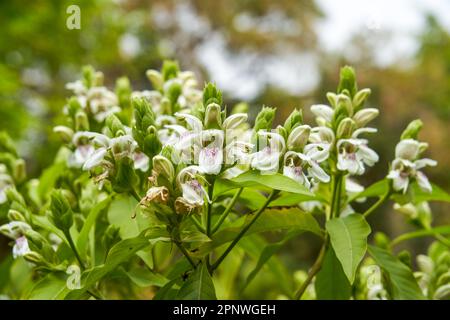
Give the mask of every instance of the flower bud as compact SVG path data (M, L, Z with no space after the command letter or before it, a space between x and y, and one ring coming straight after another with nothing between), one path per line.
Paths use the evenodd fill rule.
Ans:
M297 126L301 124L303 120L302 111L300 110L294 109L286 120L284 124L284 128L286 129L288 134Z
M330 104L333 108L336 108L337 106L338 99L338 95L336 95L336 94L332 92L328 92L326 95L327 98Z
M172 81L174 82L166 83L166 85L168 84L166 91L166 96L169 100L171 104L172 108L172 111L175 112L174 108L178 101L178 99L182 93L182 89L181 84L177 81L178 82Z
M353 68L349 66L346 66L340 69L340 79L338 87L338 93L342 93L346 89L349 93L351 98L356 94L357 90L356 76Z
M337 138L340 139L345 139L350 138L352 134L356 128L356 125L354 121L350 118L344 118L339 124L337 130Z
M75 118L78 111L82 110L82 107L79 101L76 97L71 97L68 102L67 107L68 114L73 118Z
M0 134L0 152L3 152L10 153L15 156L17 156L17 153L14 144L13 140L10 137L5 131L1 131Z
M210 103L206 108L204 120L204 127L207 129L220 129L222 126L221 112L221 108L218 104L214 103Z
M64 143L70 143L72 140L74 133L74 131L70 128L66 126L57 126L53 128L53 132L54 132L59 135L59 136Z
M309 125L302 125L294 128L288 137L287 142L287 146L289 150L299 151L302 150L308 141L310 135L311 129Z
M231 113L232 114L245 113L245 114L247 113L249 108L248 104L244 102L241 102L233 106Z
M147 70L146 73L147 78L148 78L152 85L155 90L161 91L163 87L164 81L161 73L155 70Z
M263 106L261 110L258 114L255 121L254 132L256 133L260 130L269 130L272 128L272 124L275 116L275 108L272 108Z
M376 245L377 246L386 249L389 247L390 241L389 237L385 234L381 232L377 232L374 237L374 241Z
M41 254L38 253L34 251L32 251L25 253L23 256L26 261L39 265L44 264L46 264L46 262Z
M15 202L16 202L26 207L26 204L24 199L20 193L13 187L9 187L5 189L6 196L8 200L10 203Z
M129 107L130 105L130 100L132 91L129 79L126 77L122 77L116 80L115 92L119 102L120 107L125 108Z
M68 200L64 195L63 190L59 189L57 190L53 190L50 195L51 199L50 206L49 218L52 223L58 228L64 232L68 232L73 223L73 213L70 204Z
M355 111L359 110L363 107L366 100L367 100L371 93L371 90L367 88L366 88L357 92L352 101Z
M423 123L420 119L416 119L416 120L411 121L401 135L401 140L410 139L414 139L416 140L421 129L423 125Z
M203 106L207 106L212 103L215 103L219 105L222 105L222 94L220 90L213 84L211 83L207 83L209 84L206 84L204 89L203 92Z
M165 82L173 78L176 78L179 72L179 66L177 62L176 61L166 60L163 62L162 71L162 75L163 79Z
M175 171L172 163L165 157L161 155L156 155L153 159L153 170L157 172L159 174L157 175L162 175L167 178L168 181L173 181L175 175Z
M113 115L109 115L106 120L106 125L112 134L113 137L119 137L117 136L125 135L125 129L123 125L117 116Z
M26 165L24 160L22 159L16 159L14 163L13 171L13 175L14 179L18 184L26 179Z
M234 113L225 119L222 126L224 130L229 130L236 129L248 119L248 115L245 113Z
M157 134L157 130L154 126L150 126L147 130L147 134L144 139L144 144L142 150L147 156L152 157L160 152L162 145L159 139Z
M24 216L18 211L13 209L10 209L7 215L9 220L12 221L19 221L26 222L26 220Z
M126 192L132 189L137 179L136 173L134 169L134 165L133 160L128 157L125 157L116 162L116 173L113 178L112 183L112 187L114 191L119 193Z
M360 110L354 114L353 119L355 122L357 127L359 128L363 127L378 116L379 112L378 109L374 108L366 108Z
M94 86L96 81L95 70L92 66L88 65L90 66L84 66L82 70L83 76L83 83L86 88L90 88Z
M79 110L75 115L75 127L76 131L89 131L89 121L87 116L85 112L81 110Z

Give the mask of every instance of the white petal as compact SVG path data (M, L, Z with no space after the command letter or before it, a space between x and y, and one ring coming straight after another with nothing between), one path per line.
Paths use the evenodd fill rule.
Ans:
M312 105L311 107L311 111L318 117L324 118L327 122L331 122L334 112L332 108L329 106L322 104L318 104L316 105Z
M190 127L191 130L194 131L201 131L203 127L201 120L196 117L192 115L183 113L178 113L178 112L174 114L177 117L185 120Z
M411 139L404 139L406 140L401 140L397 145L395 150L395 154L396 158L400 158L412 161L414 160L418 157L419 151L419 142L415 140Z
M201 173L207 174L211 174L216 175L220 173L223 161L223 150L219 148L211 148L207 147L202 149L199 154L199 169Z
M330 144L324 143L314 143L305 146L304 151L305 154L312 159L320 163L328 159L329 155Z
M362 145L358 148L357 155L361 157L364 162L365 163L370 166L373 166L379 159L379 157L377 153L371 149L366 146Z
M418 171L416 174L416 179L420 188L423 190L428 192L432 192L432 187L428 179L422 172Z
M330 177L319 165L315 163L311 163L311 167L308 170L312 177L322 182L327 183L330 181Z
M135 169L140 170L144 172L146 172L149 168L149 157L143 153L141 152L136 152L133 154L134 168Z
M356 130L355 131L352 135L352 138L357 139L360 134L367 133L376 133L377 131L377 129L375 128L360 128Z
M417 160L414 162L416 170L417 169L420 169L427 166L435 166L437 165L437 161L431 159L426 158Z
M15 259L18 257L23 256L28 253L30 252L30 251L27 239L23 236L17 238L14 246L13 247L13 252L12 250L13 256L14 260Z
M93 153L89 159L85 162L83 166L83 170L89 170L101 164L104 158L107 153L107 149L105 148L99 148Z
M231 115L224 120L223 124L223 128L226 130L234 129L238 127L248 119L248 115L245 113L239 113Z

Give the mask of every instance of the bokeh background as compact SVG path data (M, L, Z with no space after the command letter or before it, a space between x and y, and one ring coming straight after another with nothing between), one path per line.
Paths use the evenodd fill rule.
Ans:
M296 107L303 107L306 119L312 120L309 106L314 103L326 103L325 93L336 88L340 66L348 64L356 68L360 88L369 87L373 91L369 104L380 109L380 116L375 122L380 134L373 136L372 145L380 155L380 162L371 169L361 182L366 185L386 175L388 162L393 158L393 150L401 132L410 120L420 117L426 123L420 139L430 142L428 156L438 161L440 166L426 170L428 176L445 190L450 191L450 0L383 0L368 2L353 0L216 0L212 1L192 0L125 0L31 1L0 1L0 130L7 130L18 143L20 152L27 161L29 175L34 178L51 162L60 143L51 128L57 123L69 93L64 85L80 77L81 66L89 64L104 72L107 86L113 87L116 78L127 74L134 89L150 88L144 72L150 68L159 68L165 58L178 59L182 68L194 71L202 82L213 81L224 91L225 101L230 106L241 101L249 102L251 116L255 115L263 104L278 108L277 118L280 122ZM318 244L306 237L288 244L281 256L292 270L308 267L316 253ZM411 229L402 216L392 210L391 203L370 218L375 230L382 230L392 237ZM77 4L81 10L81 30L67 30L67 6ZM449 205L434 203L432 207L436 224L450 223ZM415 254L425 252L429 240L421 239L404 245ZM0 260L9 250L6 239L0 239Z

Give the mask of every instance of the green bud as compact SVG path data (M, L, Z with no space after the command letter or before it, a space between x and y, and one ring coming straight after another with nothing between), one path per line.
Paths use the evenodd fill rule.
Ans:
M379 112L378 109L374 108L366 108L360 110L354 114L353 119L355 122L357 127L359 128L363 127L378 116Z
M284 127L287 131L289 133L297 126L302 124L303 120L302 111L300 110L294 109L286 120L284 124Z
M355 94L356 94L358 90L357 88L356 77L355 72L353 68L349 66L344 66L346 67L341 68L340 75L340 79L338 87L338 93L342 93L345 90L347 90L350 98L353 98Z
M311 129L310 126L306 125L302 125L294 128L288 137L287 142L287 146L289 150L297 151L301 151L307 143L308 141Z
M233 106L231 113L231 114L244 113L248 113L249 107L249 105L248 104L244 102L241 102Z
M327 98L331 106L331 107L335 108L337 107L338 99L338 95L334 94L336 93L328 92L326 95Z
M342 103L338 103L336 108L333 114L332 125L333 123L333 128L337 129L338 126L341 121L346 118L351 116L348 111L348 109L346 103L340 102Z
M0 152L3 152L10 153L15 156L17 157L18 155L15 148L13 140L10 137L6 131L0 131Z
M377 232L374 237L375 245L382 248L386 249L389 247L390 243L390 241L387 235L381 232Z
M89 121L87 116L85 112L81 110L79 110L75 115L75 127L76 131L89 131Z
M221 91L217 88L215 84L211 83L207 83L203 91L203 106L207 106L212 103L215 103L219 105L222 105L222 95Z
M91 66L84 66L82 70L83 76L83 85L84 83L85 87L90 88L94 86L96 81L96 74L95 69Z
M162 76L164 81L167 81L173 78L176 78L179 72L179 66L177 62L176 61L166 60L163 63L162 72Z
M182 88L180 83L176 82L171 82L166 91L166 96L169 100L172 106L174 106L177 102L179 97L182 93Z
M7 215L9 220L12 221L21 221L26 222L26 220L24 216L18 211L13 209L10 209Z
M132 105L134 110L135 120L135 124L134 128L139 131L145 131L150 125L154 125L155 117L154 111L153 111L151 106L148 100L144 98L132 98Z
M70 203L64 194L63 190L58 189L52 191L50 195L51 200L50 205L49 219L56 227L64 232L68 232L73 223L73 214Z
M287 131L283 126L279 125L278 125L276 129L276 132L279 134L286 140L288 136L288 132Z
M117 116L113 115L109 115L106 119L106 125L110 131L113 137L117 137L120 136L125 135L125 128Z
M338 94L337 110L341 108L345 108L349 116L352 116L354 111L351 99L348 96L341 94L339 96Z
M337 138L340 139L346 139L350 138L356 128L356 125L354 121L350 118L344 118L339 124L337 130Z
M13 187L9 187L4 190L7 198L10 203L15 202L16 202L26 207L26 204L24 199L20 193Z
M256 133L260 130L270 130L272 127L273 122L275 115L275 108L272 108L263 106L261 110L258 114L255 121L254 132Z
M13 170L13 174L14 180L18 183L20 183L26 179L26 165L24 160L22 159L16 159L14 165Z
M74 133L74 131L70 128L66 126L57 126L53 128L53 132L54 132L59 135L59 136L64 143L70 143L72 140Z
M116 80L115 92L118 98L119 103L120 107L124 108L128 108L130 105L130 100L132 91L129 79L126 77L122 77Z
M153 157L153 170L157 172L160 175L162 175L166 177L169 182L173 181L175 174L175 170L173 165L169 159L161 155L157 155Z
M27 261L38 265L47 264L45 260L42 255L36 252L32 251L30 252L29 252L24 255L24 259Z
M417 140L418 135L423 125L423 123L420 119L416 119L416 120L411 121L401 135L401 140L408 139L413 139Z
M147 78L148 78L152 85L155 90L162 91L164 83L163 77L161 73L155 70L147 70L146 73Z
M71 97L68 102L67 106L68 110L68 114L73 118L75 119L76 115L77 112L83 109L77 97Z
M368 87L357 92L352 101L355 109L355 111L360 110L364 105L366 101L370 95L371 93L371 91Z
M170 114L174 113L174 109L173 111L172 106L170 99L167 97L163 97L160 102L161 113L164 114Z
M142 150L145 154L151 158L152 157L160 152L162 145L159 139L157 134L157 130L154 126L150 126L147 130L147 134L144 139L144 145Z
M221 110L221 106L215 103L210 103L206 108L204 120L204 127L207 129L219 129L222 127Z

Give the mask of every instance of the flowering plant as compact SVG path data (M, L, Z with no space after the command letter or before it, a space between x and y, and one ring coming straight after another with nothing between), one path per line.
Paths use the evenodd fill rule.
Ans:
M370 94L370 89L358 89L353 68L342 68L337 92L326 94L330 105L316 104L309 109L315 117L316 126L304 123L302 111L295 109L282 125L274 126L275 108L263 107L251 127L244 103L226 109L221 92L210 82L200 91L194 73L180 71L176 62L166 61L160 71L150 70L146 73L154 90L133 91L127 78L118 79L114 92L103 85L103 75L90 67L85 68L82 79L66 86L74 92L64 108L65 123L53 129L61 137L62 145L52 166L45 170L39 179L26 180L24 163L6 133L0 135L0 205L10 221L0 227L0 232L12 240L13 267L19 268L19 261L39 280L21 291L11 291L14 298L88 299L121 298L126 293L136 298L149 297L156 299L207 299L240 297L265 266L277 278L276 298L307 299L448 299L450 292L448 226L433 227L429 201L450 201L448 193L429 182L424 172L425 166L436 166L436 161L422 157L428 145L417 138L423 122L415 120L406 127L395 150L395 155L383 180L365 188L356 181L380 160L367 138L378 131L368 126L380 111L365 106ZM275 253L288 241L307 231L323 241L318 257L308 270L292 273L285 268ZM371 228L366 219L390 199L396 210L404 214L419 230L391 239L378 232L368 246ZM418 256L420 271L413 273L408 253L395 254L394 247L403 240L429 235L436 239L427 256ZM353 208L377 198L363 213ZM263 234L276 232L279 241L270 243ZM250 269L240 262L249 260L257 263ZM243 283L236 283L237 275L246 277Z

